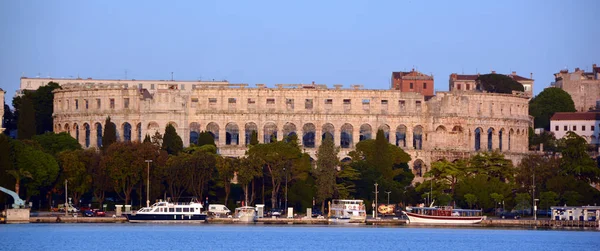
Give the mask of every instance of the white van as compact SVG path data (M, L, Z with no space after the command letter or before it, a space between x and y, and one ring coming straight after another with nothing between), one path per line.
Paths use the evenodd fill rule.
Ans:
M225 205L221 204L210 204L209 207L208 212L217 216L224 215L229 215L231 212Z

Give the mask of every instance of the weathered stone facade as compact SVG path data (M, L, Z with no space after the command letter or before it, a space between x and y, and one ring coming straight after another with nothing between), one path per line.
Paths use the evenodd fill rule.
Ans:
M99 82L72 80L55 91L54 106L54 124L56 132L67 131L85 147L100 146L104 123L107 116L116 124L119 140L141 141L147 134L152 135L157 131L163 134L167 123L173 124L186 146L195 139L200 131L211 131L215 136L220 153L226 156L239 156L244 155L251 131L256 130L260 142L268 142L273 135L279 140L291 133L296 133L304 150L314 158L324 134L332 133L336 145L341 147L340 159L347 158L349 153L360 140L374 138L378 129L385 131L390 143L400 146L412 156L410 165L417 176L416 181L420 181L432 162L444 158L451 160L470 156L478 151L499 150L516 163L527 152L528 128L533 123L528 113L528 99L514 95L473 92L440 92L426 102L423 95L413 92L402 92L398 90L376 90L329 88L323 85L279 85L275 88L268 88L258 84L256 88L248 88L245 84L231 85L224 83L203 83L191 81L196 86L182 90L178 81L163 81L164 85L153 90L146 89L147 84L142 82L137 85L107 81Z
M413 69L409 72L393 72L391 79L391 89L396 90L403 92L415 92L424 95L426 99L431 98L434 94L434 79L432 75L426 75Z
M575 105L576 110L580 112L584 112L589 110L596 109L597 102L600 101L600 68L593 64L592 67L592 72L586 72L578 68L576 68L574 72L571 73L567 70L562 70L558 73L555 74L555 81L552 86L560 88L570 94Z
M480 74L474 74L466 75L462 74L452 73L449 78L449 91L480 91L482 89L476 81ZM530 78L523 77L519 75L514 71L510 74L505 75L509 77L523 85L525 94L532 98L534 82L532 73L530 73ZM491 74L496 74L496 72L492 70Z

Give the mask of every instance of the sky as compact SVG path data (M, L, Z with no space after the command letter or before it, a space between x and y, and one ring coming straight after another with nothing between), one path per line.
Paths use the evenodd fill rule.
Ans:
M347 87L358 83L368 89L389 89L391 72L416 70L434 75L436 92L448 90L448 78L451 73L473 74L490 72L507 73L514 71L527 78L532 73L535 80L534 93L538 93L554 81L553 74L564 68L572 70L577 67L590 71L593 63L600 65L600 0L553 1L523 0L485 1L419 1L415 0L367 1L306 0L300 1L111 1L68 1L23 0L19 1L0 1L0 87L6 91L7 104L11 104L21 76L64 78L74 77L104 79L171 79L171 71L175 80L227 80L232 83L263 84L270 86L280 83L293 83L342 84Z

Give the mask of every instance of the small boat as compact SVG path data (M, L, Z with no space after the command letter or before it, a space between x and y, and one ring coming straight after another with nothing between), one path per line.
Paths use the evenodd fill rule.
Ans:
M484 217L481 210L461 209L454 209L451 207L435 207L407 207L407 211L403 212L408 218L410 224L476 224L481 222Z
M257 221L257 217L256 210L254 207L248 206L244 206L235 209L235 218L236 218L238 222L247 223L252 223Z
M167 223L197 223L206 222L207 214L202 212L202 204L192 199L192 201L188 203L184 203L158 202L149 207L144 207L130 214L125 214L129 222L135 223L144 222Z
M330 221L334 223L364 223L366 220L366 215L365 206L362 200L338 199L332 201L329 209L330 211Z

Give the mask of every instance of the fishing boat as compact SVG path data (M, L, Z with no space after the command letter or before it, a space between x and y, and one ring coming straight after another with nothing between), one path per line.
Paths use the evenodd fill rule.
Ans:
M236 208L235 211L235 218L236 218L238 222L245 223L252 223L257 221L257 217L256 210L254 207L248 206L241 206L243 207Z
M410 224L476 224L481 222L484 217L481 210L461 209L454 209L451 207L407 207L407 209L404 213L408 218Z
M362 223L366 221L366 215L365 206L362 200L338 199L337 200L333 200L329 208L330 212L330 221L334 223Z
M206 222L207 214L202 212L202 204L195 200L190 201L192 202L186 203L158 202L149 207L144 207L130 214L125 214L129 222L135 223L144 222L167 223L197 223Z

